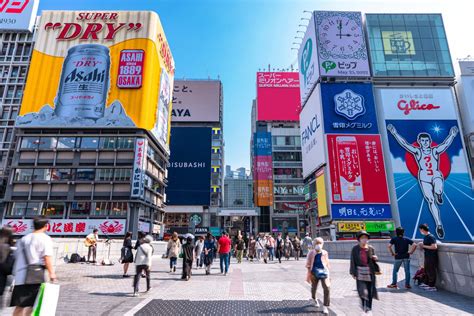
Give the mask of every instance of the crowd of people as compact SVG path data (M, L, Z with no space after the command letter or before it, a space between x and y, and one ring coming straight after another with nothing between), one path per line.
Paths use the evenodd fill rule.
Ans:
M220 237L216 237L209 233L205 236L196 237L190 234L179 236L175 231L168 242L163 257L169 259L169 273L177 272L178 259L182 259L181 279L188 281L192 278L193 269L205 268L205 274L210 276L213 263L218 257L220 273L225 276L229 273L230 258L235 256L237 264L241 264L244 258L250 262L259 262L266 263L276 260L280 263L293 257L297 262L302 255L306 257L307 281L311 286L311 296L318 309L320 305L315 296L320 283L323 290L323 304L321 312L325 314L329 313L331 280L329 252L324 249L324 240L319 237L312 240L307 233L301 241L298 237L282 236L281 232L274 236L270 234L260 234L256 236L238 234L232 239L227 231L223 231ZM12 230L8 227L0 228L0 297L3 295L8 276L14 274L14 287L12 295L11 306L15 306L14 315L29 315L33 306L41 284L46 281L45 274L49 276L49 280L56 281L56 276L52 262L53 248L53 241L46 233L48 222L47 218L39 216L33 220L34 231L18 240L15 245ZM424 267L417 272L414 279L418 280L419 287L427 291L436 291L436 279L438 263L437 242L426 224L421 224L418 229L424 237L422 242L416 244L404 235L404 230L400 227L396 229L396 236L389 241L387 249L394 258L394 263L391 283L386 286L391 290L399 287L397 278L399 269L403 266L405 271L405 289L411 289L410 257L417 248L424 250ZM370 235L362 230L357 236L357 243L352 249L350 256L349 274L355 279L363 313L371 315L373 299L378 299L377 286L377 275L381 273L374 247L370 246ZM130 264L134 262L135 272L133 279L133 295L138 297L140 278L146 278L146 293L151 290L150 275L154 250L152 245L153 237L140 232L134 246L131 232L127 232L123 241L120 261L123 265L123 277L129 277ZM96 247L99 240L98 234L96 230L85 238L88 245L88 261L95 262L97 252L89 247Z

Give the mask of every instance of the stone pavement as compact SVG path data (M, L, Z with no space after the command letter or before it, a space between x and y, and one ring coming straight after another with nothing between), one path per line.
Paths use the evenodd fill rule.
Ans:
M132 278L122 278L121 265L107 266L95 266L87 264L71 264L59 266L57 272L61 286L61 292L57 315L241 315L267 314L272 315L293 315L315 314L316 310L309 300L310 296L309 287L304 281L305 277L304 259L297 262L293 260L280 264L273 262L266 264L245 262L239 265L233 260L229 274L225 276L219 274L218 261L213 266L212 275L206 276L203 269L193 271L193 276L189 282L180 280L180 268L176 273L168 274L168 260L155 256L152 270L152 292L142 294L138 297L132 297ZM402 290L390 290L385 288L391 278L391 265L381 264L383 275L378 277L378 285L380 301L374 301L373 315L474 315L474 302L466 297L442 291L428 293L416 288L410 291ZM355 288L355 282L348 274L348 261L333 259L331 263L331 305L330 310L332 315L360 315L359 302ZM0 315L11 315L11 309L4 309ZM145 290L145 280L141 278L141 290ZM403 281L402 269L398 280ZM319 288L318 298L322 299L321 292Z

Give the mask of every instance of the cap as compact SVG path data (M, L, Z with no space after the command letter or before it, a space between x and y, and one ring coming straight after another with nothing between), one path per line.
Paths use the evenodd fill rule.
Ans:
M357 240L359 240L361 237L365 235L366 236L370 239L370 235L365 231L360 231L357 236Z

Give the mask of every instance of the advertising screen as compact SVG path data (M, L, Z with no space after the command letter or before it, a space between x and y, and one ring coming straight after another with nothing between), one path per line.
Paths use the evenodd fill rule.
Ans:
M303 176L307 177L318 168L326 162L325 155L322 121L321 98L319 87L316 87L300 113L300 128L302 152Z
M298 121L301 104L300 101L300 91L298 73L292 72L257 72L257 121Z
M155 12L135 11L119 11L115 12L95 11L43 11L33 52L20 114L16 121L16 127L136 127L152 131L163 146L168 147L171 102L174 73L174 62L162 27L158 16Z
M271 180L258 180L254 181L256 197L256 206L269 206L273 205L273 181Z
M220 122L220 105L221 85L220 81L214 80L176 80L174 84L173 99L171 118L173 122Z
M205 127L173 127L171 130L171 153L168 168L168 187L166 188L167 200L167 205L209 205L210 201L211 183L211 137L212 129Z
M372 84L364 83L321 83L321 95L323 107L324 121L324 129L325 133L346 133L369 134L378 134L378 130L377 119L374 100Z
M406 88L392 89L377 89L377 99L384 112L390 156L401 223L410 237L422 238L416 227L421 223L427 223L438 238L450 241L472 241L474 222L474 193L472 189L463 145L459 130L454 96L450 88L436 88L428 89Z
M272 180L273 178L273 171L272 156L255 156L254 161L254 179L257 180Z
M12 1L8 0L0 1L0 30L24 31L28 31L32 32L36 18L39 4L39 0L18 0Z
M315 11L315 24L316 30L319 61L319 71L321 76L336 77L370 77L370 71L362 17L361 12Z
M254 152L255 156L271 156L272 154L272 137L270 132L258 132L254 133Z

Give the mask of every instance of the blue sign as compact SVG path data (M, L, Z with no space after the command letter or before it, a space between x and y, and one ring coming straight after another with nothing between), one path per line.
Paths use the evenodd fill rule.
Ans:
M272 154L272 140L271 133L269 132L257 132L255 133L254 134L254 155L257 156L271 156Z
M331 207L332 218L335 219L340 220L355 219L360 220L383 219L392 219L391 205L387 204L332 204Z
M212 129L205 127L171 127L170 150L170 159L168 167L168 186L166 190L167 199L166 204L171 205L210 205L211 165L211 141Z
M353 83L349 84L341 83L321 83L321 98L322 102L325 133L331 133L340 134L344 133L369 134L379 134L372 86L370 83Z

